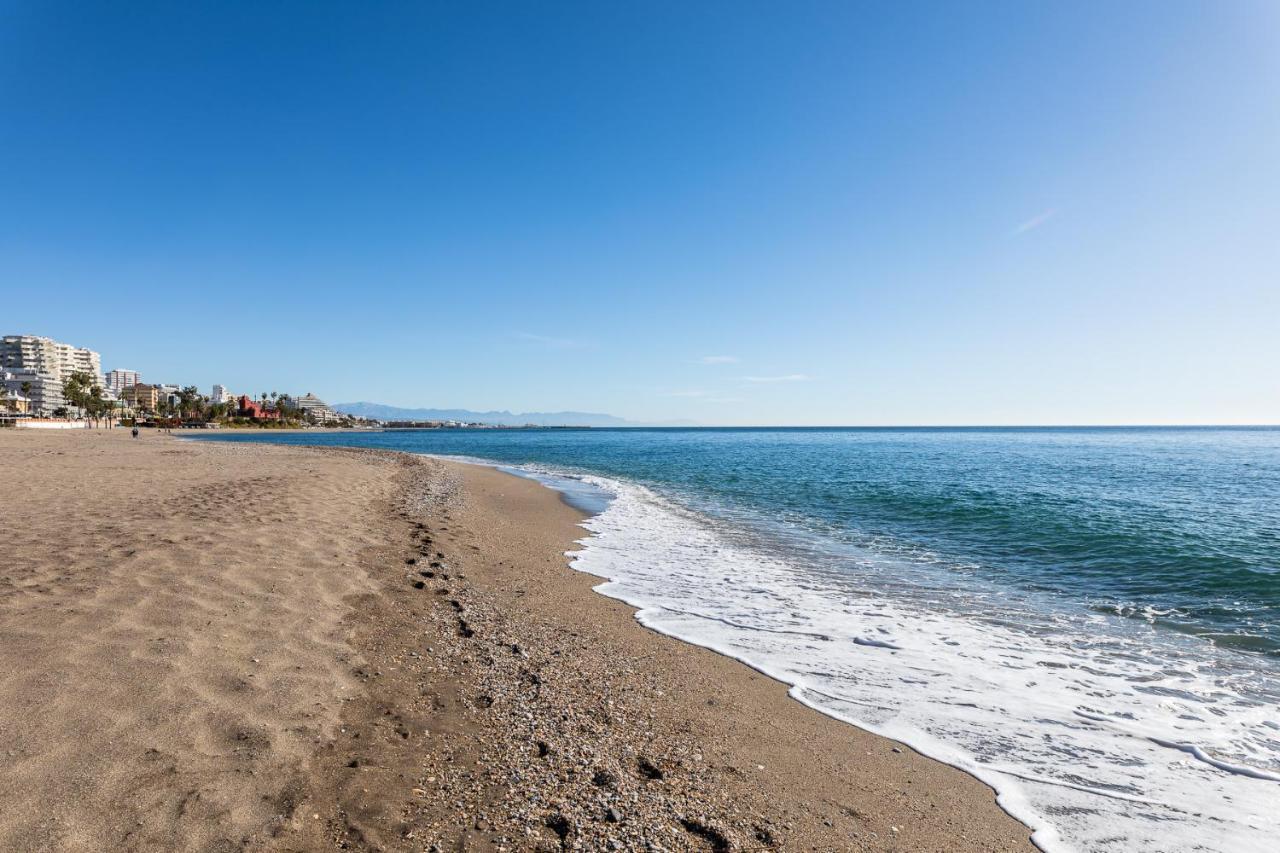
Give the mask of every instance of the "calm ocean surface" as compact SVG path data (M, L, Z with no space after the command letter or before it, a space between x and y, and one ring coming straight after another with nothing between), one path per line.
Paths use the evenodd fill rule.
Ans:
M972 772L998 789L1001 805L1036 829L1036 843L1053 850L1276 850L1280 831L1280 428L978 429L473 430L292 434L226 432L209 439L371 447L490 461L545 480L596 512L576 567L610 579L600 590L640 607L639 619L655 629L738 657L790 684L796 699Z

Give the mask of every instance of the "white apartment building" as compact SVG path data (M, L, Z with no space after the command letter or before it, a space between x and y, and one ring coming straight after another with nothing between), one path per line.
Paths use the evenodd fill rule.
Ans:
M105 388L118 398L125 388L139 384L142 380L138 371L122 369L115 369L106 374L105 383Z
M231 402L234 398L233 394L224 386L220 384L213 384L210 399L214 404Z
M60 384L76 372L88 373L95 384L102 385L102 374L99 353L85 348L80 348L44 337L25 335L7 335L0 339L0 369L33 371L51 376Z
M155 386L158 392L158 398L160 402L165 402L172 406L177 406L179 402L179 397L181 390L181 386L174 384L160 384Z
M40 417L50 417L56 409L65 406L62 381L55 378L50 374L28 369L8 369L0 368L0 392L12 392L27 398L29 403L29 414Z
M308 418L322 424L337 420L339 416L327 406L325 402L311 393L295 399L298 407Z

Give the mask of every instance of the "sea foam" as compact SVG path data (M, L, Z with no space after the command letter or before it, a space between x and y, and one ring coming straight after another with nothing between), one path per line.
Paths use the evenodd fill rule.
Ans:
M893 739L974 775L996 789L1000 806L1033 829L1033 841L1044 850L1271 851L1280 832L1280 720L1275 706L1238 687L1248 672L1235 670L1205 641L1093 612L1055 612L991 586L953 583L916 561L875 553L841 553L836 560L802 548L775 547L634 483L593 476L572 477L615 497L606 508L583 523L590 533L571 554L574 568L605 579L596 590L638 608L637 619L656 631L718 651L790 685L793 698L821 712Z

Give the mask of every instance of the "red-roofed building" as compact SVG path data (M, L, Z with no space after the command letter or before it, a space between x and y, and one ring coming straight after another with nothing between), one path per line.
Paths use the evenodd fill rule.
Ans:
M239 396L237 416L246 417L256 420L270 420L279 419L279 410L267 409L260 401L254 401L246 395Z

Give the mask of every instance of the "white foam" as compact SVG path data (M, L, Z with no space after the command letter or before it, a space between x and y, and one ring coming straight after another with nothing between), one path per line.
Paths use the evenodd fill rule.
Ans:
M1280 833L1280 742L1277 710L1240 683L1249 676L1224 664L1211 644L1163 632L1137 620L1036 611L992 588L966 593L954 584L934 588L909 580L911 567L870 558L843 562L838 571L745 544L713 522L635 484L588 476L584 480L617 495L605 511L583 523L591 534L572 555L574 568L606 579L597 590L638 608L637 619L655 630L721 652L792 686L790 695L819 711L903 742L936 759L966 770L995 788L1001 807L1034 829L1034 843L1046 850L1272 851Z

